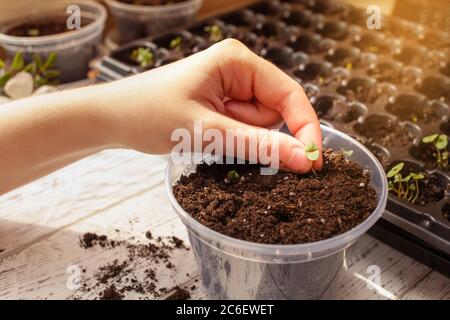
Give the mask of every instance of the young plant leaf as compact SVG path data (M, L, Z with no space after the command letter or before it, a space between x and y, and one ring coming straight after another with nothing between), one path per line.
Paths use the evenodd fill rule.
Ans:
M428 136L427 136L422 139L422 142L427 144L428 143L432 143L438 138L438 134L433 134Z
M223 33L221 29L218 25L213 25L211 26L206 26L204 29L204 31L210 34L209 39L214 42L218 42L224 39L224 37Z
M180 36L175 37L177 38L172 39L170 43L170 47L171 49L180 50L182 45L183 38Z
M23 68L25 63L23 57L23 53L18 51L13 59L11 67L13 71L19 71Z
M387 177L390 178L394 177L395 176L403 169L405 163L401 162L399 163L390 169L388 173L387 172Z
M446 149L446 148L448 144L448 139L447 135L443 134L441 135L439 135L436 140L435 145L438 150L442 150Z
M232 170L228 172L227 176L228 180L229 180L234 183L238 182L240 179L240 175L234 170Z
M154 56L152 51L148 48L139 47L139 48L133 50L130 57L133 61L137 62L140 66L144 68L152 66L154 63Z
M0 88L4 87L5 85L12 76L12 73L10 72L6 72L8 73L4 73L1 77L0 75Z
M308 143L305 147L305 156L311 161L315 161L319 159L319 155L320 155L318 147L314 144L316 143L310 142L312 143Z
M424 179L424 175L421 173L411 173L410 175L413 180L420 180Z
M43 71L45 71L52 67L53 67L54 64L57 58L57 54L55 52L51 52L48 56L46 61L43 67Z
M0 69L3 69L5 66L5 62L4 61L0 59Z
M353 153L354 155L354 150L345 150L343 149L342 151L345 156L349 158L352 157Z

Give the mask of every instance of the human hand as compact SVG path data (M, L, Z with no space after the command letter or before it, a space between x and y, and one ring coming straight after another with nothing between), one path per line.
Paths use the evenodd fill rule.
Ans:
M168 153L174 145L170 135L176 128L186 128L193 131L194 121L202 120L204 129L215 128L223 132L227 129L246 129L258 127L271 127L284 120L295 137L278 132L280 164L283 168L297 172L308 172L313 168L318 171L322 165L322 154L314 163L306 158L304 148L307 143L314 142L321 151L322 139L319 121L301 86L275 66L256 55L237 40L229 39L217 44L204 51L182 60L160 68L102 86L103 97L100 101L106 117L112 122L110 129L114 132L113 137L119 145L149 153Z

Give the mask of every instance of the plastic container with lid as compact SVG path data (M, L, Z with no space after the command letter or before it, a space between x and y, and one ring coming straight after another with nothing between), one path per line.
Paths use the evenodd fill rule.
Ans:
M97 48L101 41L102 34L106 18L106 10L102 5L94 1L84 0L67 1L66 0L54 2L40 2L38 6L33 6L34 10L25 11L19 10L0 20L0 44L5 50L10 59L19 51L23 52L26 60L30 62L33 54L38 54L44 58L52 52L57 53L57 59L55 63L55 68L61 72L60 82L71 82L85 78L89 69L89 63L97 54ZM10 31L16 27L26 23L32 23L36 21L57 21L61 23L65 23L69 15L66 11L69 5L77 5L80 9L82 27L78 30L72 30L65 32L51 35L37 36L19 36L9 35Z
M151 35L157 34L179 27L185 26L194 19L204 0L188 0L171 4L163 5L137 5L125 3L115 0L105 0L115 19L116 26L118 31L118 40L121 45L128 42Z
M371 185L375 188L378 199L378 206L367 219L353 229L332 238L312 243L293 245L274 245L254 243L233 238L214 231L196 221L180 206L173 195L172 188L181 175L194 171L196 165L180 165L170 162L166 171L166 186L172 206L187 227L189 238L199 269L203 284L210 298L215 299L315 299L332 298L341 278L345 271L345 251L362 236L381 216L385 209L388 194L387 181L384 170L376 158L362 145L348 136L332 128L322 126L324 146L337 150L354 150L351 158L371 173Z

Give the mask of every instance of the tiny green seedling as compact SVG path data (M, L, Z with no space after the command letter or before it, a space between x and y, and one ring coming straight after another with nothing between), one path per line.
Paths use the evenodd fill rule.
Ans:
M214 42L218 42L224 39L224 36L221 28L217 25L213 25L211 26L205 26L204 31L208 33L210 41Z
M237 171L233 170L232 170L228 172L227 176L227 180L233 183L236 183L240 181L240 176Z
M50 84L57 84L56 78L60 75L59 71L53 68L55 62L57 58L57 54L53 52L48 55L45 61L43 61L41 56L35 53L31 62L27 64L25 60L22 52L18 52L14 57L9 68L6 65L3 61L0 61L0 69L4 69L0 77L0 88L4 87L8 80L18 73L22 71L26 72L32 75L34 82L34 87L37 88L43 85Z
M172 39L169 46L171 47L169 48L176 51L180 51L182 49L182 45L183 39L181 36L177 36L176 38Z
M354 152L354 150L346 150L342 149L342 153L348 158L351 158L353 156Z
M315 161L319 159L320 152L316 144L312 142L310 143L308 143L305 147L305 154L306 158L312 161Z
M137 63L142 67L145 68L153 66L154 62L154 56L153 52L148 48L140 47L133 50L130 57L131 60Z
M422 139L422 142L426 144L433 144L435 148L435 153L433 154L435 158L436 163L439 168L447 168L448 166L449 155L447 149L448 143L448 139L447 135L443 134L439 135L440 134L434 134L427 136Z
M425 178L423 173L411 173L404 178L401 173L405 165L402 161L389 170L387 174L388 182L388 190L395 193L399 199L405 200L413 204L416 202L420 194L420 188L419 181Z

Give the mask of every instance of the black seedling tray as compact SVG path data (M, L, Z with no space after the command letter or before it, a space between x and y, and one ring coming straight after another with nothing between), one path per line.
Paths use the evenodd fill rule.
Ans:
M291 0L287 1L262 1L243 9L199 22L183 31L168 32L163 35L134 42L119 49L103 60L100 69L104 75L114 79L141 72L143 68L130 63L129 56L134 48L141 46L150 48L156 57L152 68L172 62L209 47L217 40L204 30L206 26L218 27L224 38L236 38L242 41L253 51L271 61L303 85L322 122L354 137L364 144L376 155L387 171L395 164L404 162L406 171L423 172L435 182L440 200L424 205L412 204L390 195L386 214L374 230L373 234L406 253L449 275L450 265L450 207L448 187L450 180L449 169L436 168L431 147L422 143L422 138L431 134L450 134L449 108L450 100L450 38L447 33L428 29L415 23L392 17L384 17L382 30L368 30L364 11L342 3L320 0ZM171 40L182 37L182 47L177 49L171 48Z

